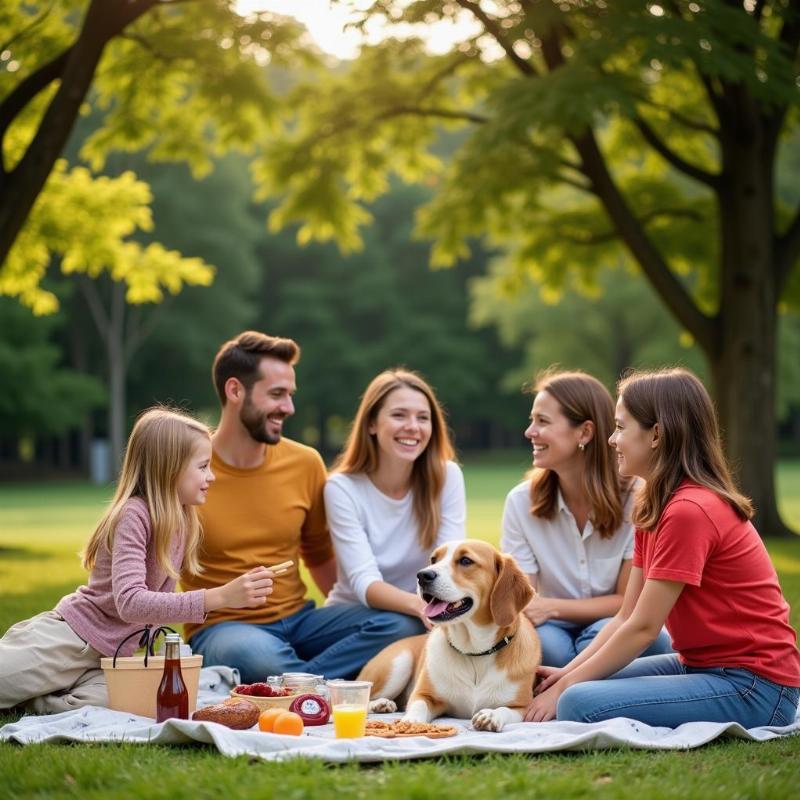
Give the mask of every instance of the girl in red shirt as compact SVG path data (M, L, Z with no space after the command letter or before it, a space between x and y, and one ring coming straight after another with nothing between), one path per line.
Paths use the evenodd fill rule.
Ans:
M634 374L621 381L610 445L616 449L620 475L641 477L647 482L637 497L633 518L636 527L633 566L622 608L588 648L561 669L541 668L542 680L526 716L529 721L562 720L593 722L616 717L632 718L654 726L674 727L689 721L739 722L745 727L793 725L800 695L800 661L795 632L789 622L789 610L763 542L750 522L753 512L749 499L737 492L724 458L713 403L701 382L687 370L672 369ZM636 658L655 638L665 623L677 654Z

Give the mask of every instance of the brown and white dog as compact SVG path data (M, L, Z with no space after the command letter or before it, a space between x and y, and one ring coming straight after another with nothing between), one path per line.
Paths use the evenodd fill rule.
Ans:
M531 623L521 612L534 595L529 581L512 557L502 554L490 544L476 540L464 540L440 546L432 554L431 565L417 573L419 595L427 602L425 613L435 627L429 634L400 640L381 651L361 671L359 679L373 681L371 711L397 711L396 699L401 701L412 687L403 720L428 723L436 717L445 715L470 719L476 730L501 731L504 725L522 721L524 712L532 699L532 689L541 654L538 637Z

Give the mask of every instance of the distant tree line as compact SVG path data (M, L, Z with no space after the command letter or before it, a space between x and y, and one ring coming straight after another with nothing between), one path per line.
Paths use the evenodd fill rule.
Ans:
M154 230L140 235L145 246L150 238L217 267L213 286L189 286L159 304L127 308L129 331L140 338L127 363L125 423L152 402L175 402L215 422L216 402L210 377L211 359L222 341L248 327L296 338L302 344L297 411L288 434L320 447L329 458L336 453L365 384L380 370L400 363L422 372L432 381L446 406L460 451L520 445L530 400L520 391L536 370L555 362L592 371L611 388L623 367L683 363L704 375L704 360L640 275L608 265L594 291L569 286L559 295L543 295L532 278L520 284L502 257L476 246L470 259L457 269L429 269L429 244L412 237L415 211L430 196L427 188L397 184L369 208L374 217L361 251L344 257L333 244L297 245L295 229L270 234L264 223L269 208L253 202L247 161L233 156L220 160L209 176L198 183L184 165L151 165L139 155L113 156L106 168L112 175L131 168L153 189ZM61 309L56 316L36 317L11 298L0 298L0 368L6 388L0 396L0 476L87 473L91 441L109 436L110 370L106 347L79 282L51 275L44 284L60 298ZM788 315L782 322L781 414L785 448L800 444L800 323ZM108 311L113 308L115 281L103 275L93 282L93 292Z

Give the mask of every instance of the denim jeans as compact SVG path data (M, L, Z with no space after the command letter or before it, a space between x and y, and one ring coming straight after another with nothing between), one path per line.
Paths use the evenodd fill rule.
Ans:
M536 627L542 647L542 662L544 666L563 667L588 646L599 632L612 618L604 618L587 625L562 622L546 622ZM668 654L673 652L669 635L663 628L658 637L641 655L646 656Z
M316 608L310 600L298 612L275 622L260 624L231 621L217 623L202 629L190 639L193 651L204 656L204 666L225 665L237 668L243 682L250 683L265 680L266 676L290 672L307 672L322 675L327 678L353 678L368 660L386 646L399 639L423 633L425 629L418 618L394 612L378 610L360 605L335 605Z
M791 725L795 721L800 689L777 684L742 668L696 668L683 665L677 655L662 655L638 659L606 680L583 682L570 687L560 696L557 707L557 720L594 722L616 717L626 717L654 726L674 727L692 721L739 722L744 728Z

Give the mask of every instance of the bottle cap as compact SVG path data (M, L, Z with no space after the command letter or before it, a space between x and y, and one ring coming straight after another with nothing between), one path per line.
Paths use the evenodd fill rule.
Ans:
M165 636L165 643L175 643L180 644L182 643L181 636L176 633L167 633Z

